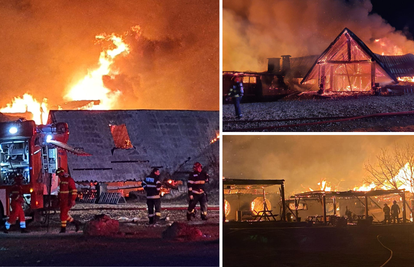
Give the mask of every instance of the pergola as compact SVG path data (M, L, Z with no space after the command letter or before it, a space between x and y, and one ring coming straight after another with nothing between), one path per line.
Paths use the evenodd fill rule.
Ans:
M405 190L382 190L360 191L355 191L349 190L351 191L314 191L296 194L291 198L300 199L308 199L313 198L313 199L317 198L322 200L323 210L323 222L325 223L327 222L326 207L326 199L329 198L331 199L334 207L334 216L336 211L336 198L356 197L360 197L364 198L365 202L365 218L368 218L369 215L368 200L371 197L389 195L393 194L397 194L401 196L403 203L402 213L403 217L403 223L406 223L406 207Z
M265 191L268 187L276 185L280 185L280 193L282 200L282 209L281 220L286 221L285 199L284 186L284 179L255 180L257 179L232 179L224 178L223 181L223 201L224 203L224 195L229 194L245 194L254 191L259 191L263 193L263 197L265 202ZM266 210L259 216L267 216ZM223 203L223 212L225 206Z

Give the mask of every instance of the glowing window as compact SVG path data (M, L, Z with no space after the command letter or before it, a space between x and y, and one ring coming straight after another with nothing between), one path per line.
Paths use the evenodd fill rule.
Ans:
M244 76L243 79L243 83L249 83L249 77L248 76Z
M109 125L114 142L116 148L126 149L133 148L133 146L130 140L128 132L125 124L119 125L111 125L112 124Z
M256 77L254 76L252 77L250 77L250 83L256 83Z

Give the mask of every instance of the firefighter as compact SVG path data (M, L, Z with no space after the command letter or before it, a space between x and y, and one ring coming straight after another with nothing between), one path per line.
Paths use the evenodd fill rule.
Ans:
M20 173L16 173L14 177L14 184L11 190L11 208L12 210L10 215L8 221L5 222L5 227L4 232L7 233L10 228L10 226L16 222L17 218L19 218L20 224L20 228L22 233L28 233L27 229L26 228L25 215L23 210L22 205L24 202L22 183L23 181L23 177Z
M391 219L393 223L399 223L399 220L400 208L395 200L394 199L393 204L391 207Z
M153 169L149 176L146 177L142 183L142 185L147 195L147 202L148 212L149 224L155 224L160 219L161 215L161 201L160 197L161 187L161 183L159 179L160 172L158 168L153 168ZM155 214L154 211L154 206L155 208Z
M232 98L235 109L235 114L237 118L241 118L243 116L241 110L240 103L244 93L242 78L239 76L235 76L232 78L233 82L233 83L231 87L227 96L227 99Z
M71 207L75 206L75 201L77 197L77 191L75 183L72 177L68 174L67 174L63 168L58 168L56 172L59 178L59 192L58 194L60 210L61 228L60 233L65 233L66 231L67 222L75 224L76 233L79 229L81 224L79 221L73 219L68 213Z
M199 201L200 204L201 214L201 220L207 220L207 195L204 189L204 184L208 183L209 177L207 173L204 170L203 172L201 163L197 162L193 164L193 172L189 176L188 181L188 185L189 205L187 215L187 220L190 221L192 217L195 217L195 207Z

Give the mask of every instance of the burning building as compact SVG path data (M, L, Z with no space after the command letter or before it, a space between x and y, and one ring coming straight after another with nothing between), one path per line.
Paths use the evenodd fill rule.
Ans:
M394 200L398 202L401 207L400 218L404 224L408 221L407 215L413 211L406 201L407 192L404 190L395 189L391 190L350 191L313 191L296 194L287 201L288 205L288 210L292 220L297 220L301 218L313 224L323 223L334 224L338 223L338 218L345 217L349 223L373 223L371 222L385 223L383 208L384 203L390 205Z
M285 208L284 185L284 180L261 180L239 179L226 179L223 180L224 200L225 221L236 221L240 222L247 221L285 221Z
M318 58L303 79L300 84L311 85L312 88L321 90L320 92L328 91L339 92L347 91L354 92L368 92L377 88L397 84L407 78L414 76L414 54L388 56L375 54L366 46L364 42L349 29L345 28Z
M315 55L300 57L292 57L288 55L283 55L279 58L268 58L268 71L262 72L224 71L223 76L223 92L226 96L231 85L233 76L242 76L245 90L245 97L247 101L274 100L285 96L294 91L319 91L319 93L328 92L357 92L378 93L383 92L399 94L406 92L414 92L412 85L414 74L414 54L398 55L380 55L372 52L364 42L350 30L345 28L321 55Z
M194 162L199 161L208 172L213 180L209 185L213 188L218 187L218 176L219 152L217 139L218 131L218 112L202 111L135 110L86 111L82 110L63 111L52 110L49 115L49 122L65 121L68 125L70 130L70 136L68 144L75 148L84 150L93 155L86 158L80 158L73 155L68 155L68 168L75 182L94 182L100 184L117 183L114 185L124 185L128 181L140 181L150 172L152 167L159 167L161 171L161 179L167 179L182 180L184 183L174 195L178 196L187 192L186 182Z
M294 88L299 84L303 77L318 57L317 55L292 58L290 55L282 55L281 58L268 58L268 67L267 71L263 72L228 71L223 71L223 94L227 95L232 84L232 80L234 76L239 76L243 77L244 93L243 101L260 101L275 100L285 96L292 92L290 89Z

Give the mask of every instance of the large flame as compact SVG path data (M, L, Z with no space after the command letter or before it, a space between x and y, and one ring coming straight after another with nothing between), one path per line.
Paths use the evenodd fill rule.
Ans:
M389 39L385 37L384 38L376 39L375 38L374 44L376 44L377 45L376 50L381 51L381 55L402 55L404 54L402 49L399 46L395 45L395 43Z
M376 188L377 187L373 181L371 184L363 184L362 186L358 187L354 187L354 189L352 190L357 191L371 191L371 190Z
M130 48L123 40L122 36L118 36L114 34L109 35L103 34L95 36L99 43L106 42L111 42L115 48L102 51L99 58L99 66L96 70L91 71L82 79L76 85L72 86L65 98L71 100L99 100L99 105L92 106L92 109L112 109L121 93L121 91L112 91L105 86L103 80L104 76L112 77L117 74L117 71L111 67L116 57L120 55L125 55L130 52ZM139 26L136 26L131 29L136 32L139 32Z
M48 116L47 99L43 99L43 101L39 102L35 99L29 94L24 94L22 98L16 96L12 102L6 105L8 106L0 109L0 112L5 113L25 113L29 112L33 115L32 119L38 124L42 124L46 123Z

